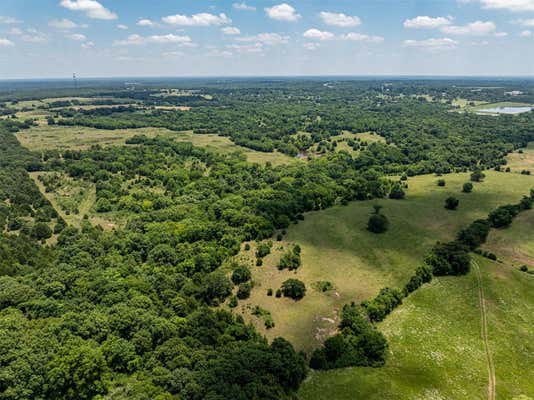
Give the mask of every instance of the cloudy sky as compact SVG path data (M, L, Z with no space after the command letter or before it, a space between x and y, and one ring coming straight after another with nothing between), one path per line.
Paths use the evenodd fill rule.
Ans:
M248 0L35 0L0 0L0 78L67 78L75 71L79 77L144 76L322 75L534 75L534 0L290 0L285 1Z

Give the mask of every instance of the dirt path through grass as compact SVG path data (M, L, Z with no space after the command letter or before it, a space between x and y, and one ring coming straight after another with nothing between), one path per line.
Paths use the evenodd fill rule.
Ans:
M487 361L488 377L488 400L495 400L495 385L496 381L495 376L495 370L491 353L489 347L488 337L487 320L486 309L483 285L481 275L480 268L477 262L473 260L473 263L478 282L479 290L479 298L481 318L481 336L484 343L485 352Z

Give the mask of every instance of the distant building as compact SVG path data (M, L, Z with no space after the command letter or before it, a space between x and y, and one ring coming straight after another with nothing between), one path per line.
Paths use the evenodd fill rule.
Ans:
M505 92L505 95L514 96L518 96L523 94L523 92L522 91L514 90L515 91Z

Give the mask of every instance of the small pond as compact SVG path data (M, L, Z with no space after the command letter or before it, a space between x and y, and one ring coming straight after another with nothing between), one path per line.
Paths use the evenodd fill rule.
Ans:
M478 110L478 112L482 113L501 114L517 114L527 112L533 110L533 107L528 107L523 106L519 107L500 107L490 108Z

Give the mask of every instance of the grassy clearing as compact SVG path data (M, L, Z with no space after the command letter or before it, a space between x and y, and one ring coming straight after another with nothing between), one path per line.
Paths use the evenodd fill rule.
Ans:
M191 141L194 145L225 154L238 151L244 152L249 162L265 163L269 161L274 165L287 164L298 160L278 152L266 153L244 148L233 143L229 138L211 134L195 134L191 131L177 132L162 128L119 129L115 130L104 130L87 127L73 126L63 126L42 124L26 130L20 131L17 136L22 145L33 151L42 151L48 149L86 149L94 145L108 146L113 145L123 145L127 139L137 135L145 135L149 137L162 136L179 141Z
M480 309L478 301L478 283L473 271L468 276L441 278L421 288L411 296L381 324L380 328L388 338L390 345L390 355L386 367L378 369L364 368L352 368L312 374L300 393L300 399L355 399L487 399L487 373L483 344L480 335ZM534 372L531 367L534 361L534 332L530 327L534 321L534 281L508 267L480 258L476 258L481 269L487 307L489 344L496 371L496 389L497 399L511 399L522 394L532 394L534 390Z
M424 257L437 240L451 240L459 229L475 219L483 217L498 205L517 201L534 186L534 177L516 174L487 172L486 182L476 184L473 193L467 194L461 193L461 187L468 179L468 174L452 174L444 176L447 183L445 187L436 186L437 177L428 175L411 178L408 182L409 188L406 200L378 200L391 223L390 231L377 236L366 231L366 223L376 201L354 202L346 206L337 206L327 210L307 214L305 221L291 227L281 244L287 247L296 242L302 247L302 267L296 272L279 272L276 268L279 255L275 254L267 257L262 267L251 266L256 285L249 300L242 302L245 308L239 310L271 339L277 336L287 337L299 349L309 350L319 345L324 337L335 329L338 311L342 305L351 301L359 301L372 297L384 286L402 287L421 263ZM306 297L298 302L266 296L267 288L277 289L283 281L290 277L295 277L305 282L308 289ZM249 314L246 308L257 305L270 311L277 326L268 331ZM443 206L445 198L452 194L461 201L457 211L447 211ZM316 281L328 281L333 283L335 289L325 293L319 293L311 287ZM252 266L253 260L250 252L248 259Z
M534 142L530 142L527 148L521 149L522 152L515 151L507 156L507 164L506 166L511 168L512 172L520 172L523 170L534 170Z

